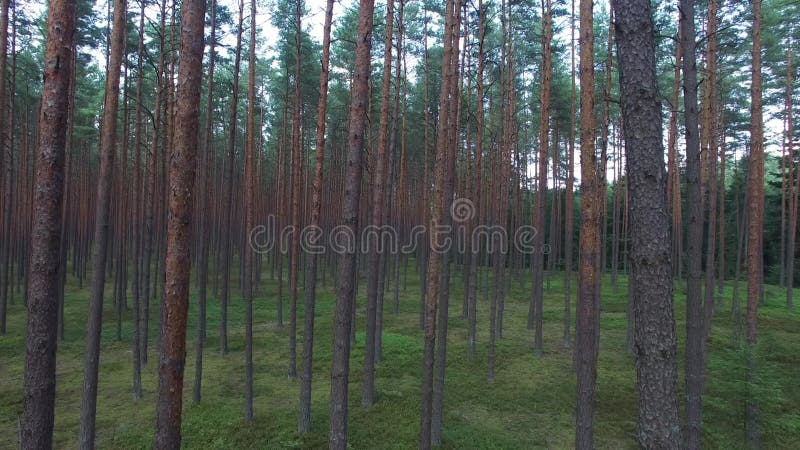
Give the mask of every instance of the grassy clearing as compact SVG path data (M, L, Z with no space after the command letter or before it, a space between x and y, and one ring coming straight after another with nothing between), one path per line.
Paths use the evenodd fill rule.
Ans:
M503 339L499 341L495 383L486 384L486 342L488 334L488 305L479 292L479 345L475 361L466 360L466 323L461 318L462 286L461 271L455 271L452 285L445 414L444 448L573 448L575 388L571 351L562 348L563 318L563 273L554 274L545 295L544 358L532 356L533 333L525 328L530 287L511 280L507 298ZM243 304L235 291L230 312L229 356L219 355L218 324L219 303L213 294L208 306L208 336L204 366L203 402L193 405L191 395L194 373L195 304L191 306L184 399L183 440L185 448L326 448L327 440L334 294L331 284L319 286L311 434L300 437L296 431L299 382L288 379L288 300L286 328L275 328L276 283L266 274L254 304L255 420L250 425L243 422L244 345ZM384 360L377 368L377 405L369 410L360 407L364 334L359 332L352 352L351 367L350 440L352 448L415 448L417 443L422 347L422 336L418 329L419 288L417 277L409 272L407 288L400 291L401 310L399 316L392 316L392 294L386 296L384 328ZM116 341L116 313L110 299L111 285L107 287L97 416L97 448L151 448L153 436L157 362L158 306L152 305L150 361L143 371L144 399L135 402L132 397L131 311L126 311L123 341ZM764 448L795 448L800 439L800 387L795 376L800 365L800 314L785 312L784 291L774 286L765 287L766 303L759 312L758 382L753 393L760 400L761 426ZM615 288L605 278L602 293L601 344L597 387L596 444L598 448L635 448L636 412L635 368L633 359L625 352L627 279L623 276ZM710 347L703 441L706 448L736 449L744 447L745 354L734 336L736 327L730 317L730 285L719 313L715 316ZM66 340L58 350L55 448L74 448L77 444L88 289L79 289L71 278L66 300ZM10 307L9 332L0 342L0 448L16 448L17 416L21 410L25 312L20 300ZM681 364L683 359L685 302L681 283L676 284L676 308ZM363 327L364 287L359 290L358 327ZM302 342L302 291L298 304L299 350Z

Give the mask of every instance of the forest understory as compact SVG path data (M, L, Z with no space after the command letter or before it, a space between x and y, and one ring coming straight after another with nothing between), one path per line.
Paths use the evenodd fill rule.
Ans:
M498 340L495 381L487 384L486 369L489 301L484 299L483 271L478 296L478 342L474 361L466 358L467 322L461 318L462 271L453 265L442 449L489 448L499 449L574 448L575 379L571 349L563 348L563 272L548 273L544 294L544 356L533 356L533 331L525 327L531 284L523 287L519 276L507 276L503 337ZM244 304L238 290L233 289L229 313L229 355L219 353L219 300L212 293L208 302L208 332L205 347L202 402L192 403L197 307L194 288L190 299L183 422L183 448L326 448L328 444L332 327L336 293L330 275L317 291L314 372L311 433L297 434L297 401L300 381L288 379L288 326L276 327L277 281L265 270L254 300L254 420L247 424L241 420L244 383ZM399 316L392 313L394 281L389 281L385 302L382 361L376 365L376 404L368 409L361 406L363 372L365 279L359 284L356 340L351 353L349 447L358 449L411 448L417 445L423 335L419 328L419 280L413 259L401 273ZM116 306L109 300L104 310L97 408L97 448L151 448L154 430L158 359L159 302L151 302L149 361L142 369L142 399L134 400L130 391L132 314L129 306L123 316L121 341L116 339ZM800 386L797 382L797 369L800 365L800 311L786 312L785 289L765 284L763 305L759 307L760 336L753 396L758 397L761 438L764 449L793 449L800 440ZM616 288L607 275L602 283L595 431L595 447L609 449L636 448L637 403L635 360L626 351L627 276L620 275ZM745 449L746 362L743 318L732 315L733 280L727 280L710 336L702 438L703 449ZM69 275L65 297L65 341L58 346L56 389L54 448L75 448L78 436L89 288ZM0 341L0 448L16 449L24 363L25 313L20 292L9 309L9 334ZM675 280L675 304L681 393L684 389L685 281ZM739 281L739 300L744 310L746 282ZM305 316L302 304L298 302L298 323ZM234 270L231 286L238 286L238 275ZM108 295L114 284L105 286Z

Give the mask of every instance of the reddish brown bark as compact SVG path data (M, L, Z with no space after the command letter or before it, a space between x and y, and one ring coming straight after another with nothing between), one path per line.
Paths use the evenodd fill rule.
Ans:
M389 118L391 77L393 22L393 0L387 0L386 21L384 44L384 51L378 143L372 187L371 224L377 232L377 238L369 244L367 260L367 298L366 333L364 367L364 378L362 402L362 406L371 406L375 401L375 374L377 318L378 300L380 285L380 263L383 244L380 230L384 224L385 212L385 194L387 182Z
M225 206L223 214L224 230L221 237L222 243L222 277L220 301L220 351L225 356L228 352L227 329L227 320L230 289L230 266L232 257L231 252L233 203L234 167L235 161L236 129L239 93L239 77L241 58L241 45L244 9L244 0L239 0L239 9L232 89L227 147L227 159L226 176L224 181L225 187Z
M205 160L202 164L201 174L202 184L200 203L201 207L205 213L199 215L199 233L200 239L198 281L198 325L196 341L195 379L193 389L193 402L200 402L202 391L202 377L203 357L206 334L206 311L209 256L209 242L211 238L212 214L211 210L214 205L212 196L214 153L213 142L214 138L213 127L213 107L216 33L217 1L212 0L210 6L211 12L209 46L209 53L205 125L205 139L203 145Z
M175 143L170 156L169 197L169 219L167 223L167 232L165 296L162 311L162 324L155 443L155 449L178 449L181 442L181 422L186 328L190 281L190 253L192 228L193 198L198 140L200 93L204 44L203 36L205 0L183 0L181 15L180 52L181 57L178 73L178 88L176 96Z
M296 9L295 16L295 64L291 146L291 182L292 216L291 221L293 228L290 258L290 301L289 362L288 375L291 380L297 377L296 365L297 325L297 303L300 251L300 242L301 200L303 193L301 186L301 181L303 177L302 162L301 116L302 100L300 84L301 70L301 0L295 0Z
M675 54L675 63L673 85L668 126L668 171L667 194L668 201L671 206L672 218L672 252L673 274L679 278L682 274L682 264L683 252L680 174L678 167L677 142L678 126L678 106L681 82L682 53L681 32L679 28Z
M134 399L142 398L141 373L141 329L142 277L141 273L142 251L142 208L144 199L142 193L142 144L143 138L142 95L144 75L143 70L144 46L145 0L140 1L139 34L137 54L136 104L135 109L135 136L134 213L133 225L134 241L133 294L134 299L133 310L133 333L132 337L133 369L133 389Z
M549 145L551 92L552 64L551 42L552 38L552 15L551 0L546 0L543 4L543 31L542 52L543 64L542 68L540 120L537 188L535 206L532 221L535 231L534 252L532 256L533 276L530 311L529 328L535 328L534 347L534 356L541 356L543 352L543 284L545 229L545 216L547 193L548 149Z
M467 239L471 240L472 232L475 226L479 225L482 217L483 210L481 200L481 196L483 188L483 145L485 116L484 111L484 62L485 12L482 0L478 1L478 64L476 78L477 78L476 125L475 162L474 180L472 184L473 202L476 208L475 215L468 228ZM477 301L478 273L480 245L478 245L466 256L471 259L468 277L468 309L467 314L468 324L467 353L470 360L474 358L477 336Z
M562 341L564 348L569 348L571 344L571 307L573 260L574 220L574 148L575 138L574 134L576 113L575 102L576 94L575 71L575 2L574 0L571 2L570 23L570 53L571 57L570 64L571 69L570 124L568 136L569 141L567 153L567 177L565 185L566 192L565 207L564 254L565 258L564 303L564 329Z
M332 17L334 4L334 0L327 0L323 33L322 54L316 134L316 150L311 205L310 227L320 227L320 217L322 209L322 186L326 140L325 136L326 128L326 114L328 90ZM311 392L313 369L314 316L317 275L317 252L310 252L307 256L307 280L305 288L305 306L303 356L303 370L301 376L300 399L300 408L298 423L298 430L301 434L310 432L311 424Z
M581 188L582 192L578 298L576 334L577 409L576 414L576 449L590 449L594 447L593 438L595 385L597 376L597 361L599 342L599 292L601 256L600 247L600 224L602 212L602 192L597 170L594 140L595 136L594 101L593 34L592 27L593 21L592 0L580 0L580 111Z
M39 140L34 185L31 223L31 241L28 286L28 308L25 364L23 387L23 409L20 426L20 449L44 449L52 447L56 373L57 324L57 304L59 253L61 229L61 212L63 197L64 157L69 92L75 21L75 2L67 0L52 0L49 4L44 64L44 77L39 122Z
M786 108L787 149L789 164L789 177L787 189L789 200L789 220L786 259L787 270L786 271L786 307L790 312L793 308L794 265L798 214L798 203L800 203L800 173L796 174L796 180L797 185L793 191L792 182L792 175L795 158L795 154L793 138L794 131L793 114L793 97L792 93L793 83L792 47L787 50Z
M245 144L245 165L244 169L245 203L245 232L248 237L255 225L255 89L255 73L256 59L255 55L256 39L256 0L250 0L250 34L248 72L248 105ZM241 251L244 252L244 271L242 275L244 279L245 320L245 422L251 422L253 418L253 328L254 256L250 243L246 241Z
M11 222L13 178L13 154L11 149L6 150L7 131L5 127L6 117L6 70L8 39L8 15L10 0L1 0L0 5L0 161L5 165L4 183L3 187L4 193L3 204L5 212L0 220L0 224L3 228L3 235L0 242L0 335L5 335L8 298L9 273L11 237Z
M363 151L369 87L371 41L373 24L374 0L360 0L358 24L358 39L356 43L356 54L351 93L351 103L349 115L348 142L342 218L342 223L351 236L355 237L359 219L362 175L362 155ZM351 326L353 322L353 304L357 267L356 263L357 251L354 245L340 255L334 326L334 336L331 377L331 399L329 445L332 450L346 450L348 438L347 423L348 399L349 365L351 338Z
M442 244L440 233L435 233L445 221L445 186L447 170L447 153L450 99L451 91L451 79L455 75L452 69L457 66L452 64L453 52L453 36L457 28L456 7L454 0L448 0L446 4L444 39L442 62L443 71L439 102L439 115L435 161L434 191L429 226L430 233L426 287L423 370L420 433L419 448L428 450L431 446L431 428L433 397L434 356L436 332L436 314L441 286L439 282L442 254L442 249L437 246Z
M761 13L761 0L753 0L751 4L753 13L752 38L752 77L750 91L751 98L750 117L750 147L747 190L749 195L748 206L747 300L746 333L748 348L747 384L752 384L755 377L755 345L758 339L757 326L757 313L763 278L763 237L762 233L764 222L764 142L762 100L761 45L762 18ZM745 433L749 445L754 448L759 447L758 411L758 403L753 397L752 391L748 390L745 409Z

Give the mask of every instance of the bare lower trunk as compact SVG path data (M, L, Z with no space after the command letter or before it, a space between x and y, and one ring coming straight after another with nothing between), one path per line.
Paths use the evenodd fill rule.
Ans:
M126 5L125 0L116 0L114 4L114 15L110 57L106 81L100 148L99 177L97 187L97 199L92 262L92 275L87 328L87 335L81 415L80 448L85 449L94 449L97 389L102 321L103 299L108 241L111 194L111 180L113 170L117 123L117 113L120 91L119 87L121 67L124 48Z
M533 324L535 329L534 348L534 356L541 356L543 352L543 284L545 229L545 216L547 193L547 175L550 122L550 115L552 66L551 53L552 25L552 12L550 0L545 0L543 15L543 37L542 50L543 58L541 102L541 117L539 137L538 176L538 185L534 216L532 220L535 231L535 240L533 257L533 277L531 301L531 310L533 314Z
M387 172L389 163L387 154L389 125L393 20L393 0L387 0L384 46L383 71L378 144L372 188L371 224L378 233L369 245L367 260L367 289L366 332L362 405L368 407L375 403L375 370L378 297L382 294L381 289L381 270L384 249L383 248L384 240L381 232L384 222L385 197Z
M20 425L20 449L46 449L52 447L56 374L57 320L57 305L55 301L58 288L59 249L61 228L60 216L63 199L64 154L68 111L69 85L71 77L76 5L74 1L52 0L49 4L44 63L44 79L39 120L39 140L35 175L31 222L31 242L28 286L26 353L23 386L23 410Z
M595 137L595 123L594 116L585 112L594 110L593 87L594 78L593 61L593 34L592 30L593 16L591 0L580 0L580 109L582 113L580 119L580 127L582 186L579 279L576 336L577 407L576 412L576 449L594 449L593 437L595 385L597 376L597 359L599 343L599 291L601 258L600 245L600 224L603 198L596 168L596 161L594 141Z
M750 131L751 135L747 189L749 196L747 209L748 213L747 294L747 369L747 388L745 430L748 444L753 448L758 448L760 444L760 434L758 424L758 403L749 387L754 383L756 367L757 319L757 312L762 285L763 275L762 265L763 237L762 233L764 222L763 214L764 204L764 154L763 131L761 59L761 0L753 0L751 4L753 9L753 18L752 34L753 38L752 57L751 110Z
M255 56L256 38L256 0L251 0L250 7L250 41L249 45L247 123L246 128L244 181L245 236L248 238L255 225L255 106L255 72L256 60ZM245 404L244 418L247 423L251 422L253 418L253 309L254 253L248 241L240 248L244 255L244 271L241 275L244 281L245 321Z
M199 268L198 273L199 282L198 293L198 318L196 344L195 377L193 389L193 399L195 403L200 402L202 395L202 379L203 357L206 334L206 323L209 246L210 246L212 219L208 214L201 214L199 227L200 243ZM215 65L216 23L216 0L211 0L211 34L209 40L209 55L206 111L204 129L205 127L205 140L203 144L203 151L205 158L201 169L203 184L201 195L201 203L203 210L209 212L212 206L211 197L213 181L212 176L212 166L214 161L213 134L212 120L213 114L213 89Z
M445 223L445 184L446 178L448 133L451 81L454 76L453 69L457 66L451 62L454 54L453 45L453 36L457 29L456 6L454 0L447 0L446 5L446 13L442 59L443 76L440 90L438 127L435 159L434 194L431 207L430 226L429 230L434 230L438 226ZM436 332L436 314L440 292L440 274L443 248L439 247L443 242L432 237L429 245L426 290L422 392L419 449L429 449L432 444L431 439L433 396L434 359Z
M701 284L703 229L703 200L701 186L701 157L699 137L695 45L695 12L693 0L682 0L680 5L681 45L683 56L683 79L687 165L686 173L688 216L686 257L687 265L686 309L686 345L685 360L686 394L686 425L684 435L684 446L688 449L700 449L700 439L702 428L702 396L704 372L702 351L703 339Z
M661 106L657 83L655 53L655 38L650 3L646 0L615 0L617 44L619 62L623 123L635 126L624 126L627 170L629 186L631 243L629 288L634 311L637 384L639 397L638 440L642 448L679 449L681 444L678 404L678 383L677 348L673 304L673 288L670 255L669 223L667 217L666 176L663 165L662 129Z
M325 148L326 112L328 89L332 17L334 4L334 0L327 0L323 35L322 62L320 81L320 94L317 115L316 149L311 207L311 216L310 227L320 227L320 217L322 205L322 185ZM311 394L313 367L314 318L317 270L317 253L312 251L307 255L307 282L305 288L305 306L303 354L303 370L301 376L299 417L298 422L298 433L310 433L311 423Z
M193 207L193 197L198 139L200 94L202 77L202 64L204 44L203 36L205 0L183 0L181 14L180 59L176 105L174 146L170 159L169 219L167 224L166 287L162 315L162 325L158 391L156 415L155 449L178 449L181 443L181 422L186 328L190 281L190 255Z
M362 175L362 160L370 67L370 56L374 6L374 0L360 0L358 27L358 37L349 116L348 143L342 223L355 236L358 225ZM341 254L339 267L334 326L334 339L332 359L329 446L331 450L347 450L348 433L347 425L349 368L351 326L353 322L353 298L357 269L357 248L350 248Z

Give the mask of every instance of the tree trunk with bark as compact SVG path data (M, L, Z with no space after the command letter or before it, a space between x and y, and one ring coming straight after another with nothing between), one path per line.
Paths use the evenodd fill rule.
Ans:
M680 0L680 20L683 76L686 154L686 173L688 216L686 257L687 268L686 307L686 350L685 354L686 402L686 422L684 434L684 447L688 449L699 449L702 426L702 397L704 373L703 366L703 313L701 293L703 226L703 196L701 188L701 159L698 117L695 21L695 9L694 0Z
M158 393L156 408L155 449L178 449L181 443L181 422L186 328L190 281L190 255L193 207L192 201L195 177L202 73L204 19L206 0L183 0L181 13L179 82L176 97L175 132L175 145L170 155L169 193L169 216L167 231L165 296L162 311L162 329L161 333Z
M754 448L760 447L760 434L758 424L758 404L752 393L751 385L755 383L756 374L755 359L756 346L758 338L757 329L757 314L763 279L763 252L764 200L764 157L762 96L761 49L761 31L762 25L761 0L752 0L753 21L752 30L752 77L750 91L751 98L750 119L750 147L747 190L749 195L747 212L748 210L747 297L746 333L747 349L747 381L748 387L745 410L745 432L748 445Z
M543 60L541 90L541 112L539 138L538 175L538 184L533 221L533 225L535 229L535 238L533 258L533 277L531 303L535 333L533 352L535 356L542 356L543 352L543 284L545 229L545 216L547 193L547 172L550 123L552 62L551 42L552 38L552 9L550 0L544 0L542 54Z
M313 185L312 189L310 227L321 233L322 187L326 139L326 114L329 76L331 29L334 0L327 0L323 32L323 39L318 108L317 115L316 148ZM311 393L313 369L314 315L316 296L317 270L317 252L311 251L307 256L307 281L305 287L305 311L303 341L303 370L301 376L298 433L309 433L311 426Z
M100 143L100 156L96 203L96 211L92 263L92 275L87 326L87 337L81 410L80 445L82 449L94 449L97 390L102 324L103 299L108 241L109 237L109 222L111 198L111 180L113 172L117 125L117 114L120 91L120 74L125 42L126 0L115 0L114 5L114 13L109 62L106 78L105 96Z
M594 86L593 21L592 0L580 0L580 99L581 187L581 223L580 244L576 352L577 392L576 427L576 449L593 449L594 402L599 342L599 294L601 261L600 242L600 224L602 212L602 192L597 170L595 150Z
M250 32L248 74L248 102L245 147L245 165L244 170L245 232L248 240L241 249L245 258L244 271L241 275L244 279L245 326L245 422L250 423L253 419L253 313L254 253L249 241L249 237L255 226L255 91L255 68L256 64L255 49L257 43L256 38L256 0L250 0Z
M193 400L196 404L201 401L202 393L203 356L207 329L206 312L209 257L209 242L211 238L211 228L213 224L211 213L213 206L212 197L213 174L212 170L215 158L213 143L214 138L213 127L213 108L216 32L217 4L216 0L211 0L210 10L211 18L210 22L209 53L206 110L204 122L205 134L205 139L203 143L203 155L206 159L202 164L201 174L202 178L202 188L200 205L205 213L199 215L200 222L199 224L200 248L198 275L198 318L196 344L195 375L193 390Z
M563 348L569 348L571 344L571 308L573 261L574 217L574 166L575 118L576 114L575 101L576 96L575 67L575 1L571 0L570 23L570 77L571 83L570 106L570 126L568 134L567 176L565 186L565 218L564 241L565 270L564 289L564 328L562 342Z
M422 392L419 448L428 450L431 446L433 394L434 362L437 310L441 286L440 281L441 263L444 249L439 246L444 243L442 233L435 233L436 228L445 223L445 187L447 171L447 155L450 100L453 72L454 66L451 61L454 56L453 43L453 36L457 29L456 12L457 6L453 0L447 0L445 9L444 42L442 57L442 81L440 89L438 126L434 170L435 170L429 229L430 234L426 287L426 296Z
M678 449L681 445L678 392L677 345L673 305L673 291L667 198L665 194L667 177L664 170L663 157L661 105L657 82L655 52L655 35L650 3L646 0L614 0L613 5L616 18L617 49L620 71L620 93L628 179L631 240L630 266L631 272L629 282L634 303L635 340L639 415L638 420L638 441L642 448Z
M359 217L362 177L362 155L364 143L369 86L371 41L372 36L374 5L374 0L360 0L358 23L355 66L352 83L349 117L348 141L342 222L346 230L355 240ZM350 345L351 326L353 319L353 299L355 284L357 250L354 241L351 247L342 252L340 257L334 326L334 339L332 355L329 444L330 450L346 450L348 438L347 421Z
M483 147L485 122L484 105L484 68L485 60L484 49L485 27L485 10L482 0L478 0L478 61L476 79L477 88L476 115L475 168L473 185L474 198L473 203L476 209L469 228L467 239L472 240L473 230L480 225L483 214L482 202L483 182ZM467 314L468 324L467 351L468 359L473 360L475 352L477 337L477 296L480 255L480 240L469 243L472 252L467 256L471 259L468 277L468 310Z
M44 77L39 122L38 146L31 220L31 241L28 284L26 352L23 385L23 409L20 421L20 449L46 449L52 447L56 377L57 305L55 301L59 285L58 270L60 256L61 212L63 200L64 156L68 110L69 86L72 73L76 3L69 0L51 0L49 4L44 62Z
M381 99L377 149L372 186L371 228L376 233L370 233L374 238L367 241L368 248L367 263L367 295L363 394L362 405L368 407L375 403L375 373L378 296L380 295L381 262L385 241L381 232L384 224L385 193L387 181L388 159L387 151L388 143L391 76L393 21L393 0L387 0Z
M289 342L289 360L288 375L290 379L295 379L297 375L296 365L297 325L297 301L300 253L301 203L303 192L301 188L302 170L302 151L303 143L301 137L301 115L302 101L300 80L301 74L301 20L302 0L295 0L295 63L291 147L291 173L292 225L295 231L292 235L290 258L290 319Z
M228 308L230 292L230 266L232 258L231 243L232 236L233 194L235 154L236 140L238 101L239 97L239 76L241 60L241 45L243 25L244 5L244 0L240 0L234 63L228 135L227 150L228 155L225 182L225 206L223 214L223 220L225 224L222 236L222 278L220 300L220 350L223 356L228 354L228 322Z
M675 52L675 63L672 93L668 126L668 170L667 195L671 210L672 224L672 253L673 275L679 278L682 276L683 242L682 233L682 213L680 179L680 173L678 163L677 145L678 129L678 106L681 83L682 48L681 30L679 26Z
M142 102L143 80L144 39L145 1L140 2L139 32L137 52L137 67L135 121L135 168L134 195L135 201L133 218L134 242L134 256L133 279L132 285L134 301L133 308L133 334L132 338L133 362L133 393L135 399L140 399L142 395L141 374L141 332L142 276L141 272L142 250L142 213L143 197L141 193L142 185L141 159L143 135Z
M10 0L1 0L0 5L0 161L5 165L4 183L3 187L4 193L3 203L5 212L0 220L0 224L3 228L3 235L0 241L0 336L6 335L7 317L9 276L11 238L12 205L13 175L13 153L11 149L6 150L7 133L10 137L11 133L6 131L6 85L6 72L8 37L8 17Z
M787 118L787 150L789 161L789 185L787 188L790 206L787 244L786 263L787 267L786 274L786 304L787 310L792 311L793 305L794 266L798 215L798 204L800 201L800 172L795 175L796 187L792 188L792 172L794 168L795 155L793 137L794 132L793 115L793 100L792 89L794 76L792 66L792 50L791 45L787 52L786 108Z

